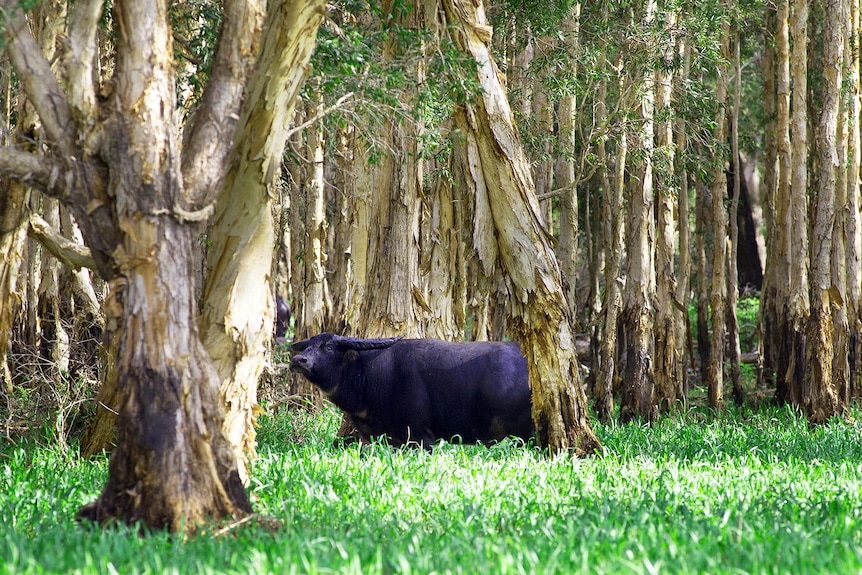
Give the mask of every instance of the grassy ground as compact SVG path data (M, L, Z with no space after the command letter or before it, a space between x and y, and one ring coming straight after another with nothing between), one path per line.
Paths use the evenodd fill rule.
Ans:
M106 463L71 460L54 448L31 444L2 446L0 459L0 573L663 573L859 573L862 569L862 430L857 423L837 422L812 430L788 409L766 408L757 411L735 410L718 418L696 411L647 426L596 426L606 452L585 461L566 456L552 457L511 442L489 448L444 445L429 453L417 450L393 450L385 446L337 448L330 446L339 420L334 410L312 417L297 412L264 418L251 492L258 512L282 521L283 529L271 533L260 527L243 527L219 536L209 534L182 541L162 533L140 537L131 528L102 529L76 524L73 517L78 506L96 497L106 477Z

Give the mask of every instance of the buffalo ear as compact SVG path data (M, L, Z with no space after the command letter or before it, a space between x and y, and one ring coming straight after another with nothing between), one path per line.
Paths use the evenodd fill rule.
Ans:
M310 344L310 340L306 339L301 341L293 342L290 346L290 350L293 352L301 352L308 348Z
M358 359L359 355L358 351L351 349L347 349L342 355L342 361L345 365Z

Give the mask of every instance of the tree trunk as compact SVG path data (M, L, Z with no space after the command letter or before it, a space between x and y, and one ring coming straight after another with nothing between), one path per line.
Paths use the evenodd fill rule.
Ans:
M640 82L638 104L640 116L636 147L632 155L636 159L633 173L629 182L628 239L626 280L621 317L622 329L625 333L626 347L626 368L623 378L620 411L620 420L625 423L637 418L650 419L653 412L654 375L653 306L656 297L654 192L653 177L655 86L654 71L646 69ZM657 7L655 0L645 0L641 22L646 28L652 25Z
M20 307L17 303L17 285L20 268L24 258L24 249L27 236L27 214L29 210L29 190L19 182L5 179L0 185L0 253L3 257L0 261L0 300L3 304L0 308L0 371L0 384L7 395L12 394L13 376L7 362L7 353L14 320Z
M345 328L348 333L359 334L362 312L365 306L368 278L368 254L370 227L371 191L373 187L372 170L367 157L366 143L360 138L356 136L353 148L352 178L354 194L349 200L351 204L349 225L351 232L347 288L347 302L345 312Z
M790 342L790 353L785 381L791 403L802 406L805 400L804 379L803 373L806 368L805 343L805 331L810 311L808 270L809 266L808 213L807 201L808 191L807 78L808 0L793 0L790 24L793 43L790 62L792 83L791 148L792 166L790 170L789 202L784 227L787 238L785 242L789 255L789 291L785 300L788 308L787 328L782 340Z
M116 111L111 150L104 151L106 163L125 177L112 179L111 191L117 199L117 226L121 237L115 253L120 273L111 280L111 296L106 305L109 321L120 322L119 356L115 375L122 398L119 408L118 443L111 459L108 482L97 501L82 508L81 516L104 522L115 518L178 531L185 524L191 528L212 517L223 517L251 511L227 437L222 430L223 413L218 400L219 379L197 333L197 309L190 265L195 238L194 229L174 213L174 199L182 193L177 138L173 128L173 82L169 66L171 44L165 4L146 5L115 3L113 16L118 24L116 87Z
M463 254L459 252L460 232L463 228L457 222L463 222L463 215L460 214L462 202L456 200L457 193L447 178L436 178L432 185L429 201L430 218L423 227L422 263L423 291L427 318L426 336L451 341L463 339L463 324L457 323L455 309L465 306L464 298L460 295L466 279L459 274L459 259Z
M672 186L674 179L675 154L670 109L673 77L667 72L659 69L656 73L656 116L662 118L656 125L657 163L654 180L656 185L655 206L656 236L656 302L654 335L655 357L655 402L662 413L674 409L683 398L684 334L684 317L675 300L677 279L675 268L677 221L682 219L674 210L675 191ZM672 63L674 55L674 46L673 30L676 24L676 14L670 10L664 17L664 60Z
M708 277L710 268L706 249L707 239L712 237L710 212L711 192L699 179L696 183L695 215L696 245L697 262L696 273L697 285L696 318L697 346L701 379L704 384L707 380L707 368L710 362L709 311L709 289L710 281Z
M679 227L679 269L677 276L675 303L681 307L682 319L679 345L688 347L688 362L686 362L686 353L682 352L682 359L680 368L682 379L679 384L684 402L688 392L688 371L685 364L694 365L694 352L690 344L691 332L688 312L691 296L692 265L689 198L689 174L684 160L687 144L686 122L682 117L676 117L674 128L675 147L678 159L674 165L679 183L679 191L677 208ZM688 78L691 67L691 40L681 33L677 39L678 56L682 64L682 71L674 78L674 91L681 93L684 79Z
M778 311L775 281L773 277L776 264L770 250L777 245L775 225L775 216L778 170L776 104L776 52L775 45L776 11L770 6L766 6L763 54L761 61L763 80L763 106L765 123L764 138L764 147L761 160L763 165L761 187L765 233L766 253L770 254L764 263L763 280L758 317L758 330L764 337L758 338L758 350L757 383L759 387L765 386L767 380L773 382L777 363L777 349L770 336L775 334Z
M576 352L561 283L561 276L549 239L543 230L529 166L520 144L499 74L490 53L491 29L486 20L483 3L460 0L444 0L443 4L458 46L475 60L482 93L471 104L456 108L455 117L467 144L468 183L476 195L478 204L485 204L488 209L476 217L488 218L480 228L489 234L475 240L482 243L482 263L489 272L498 254L512 286L511 291L512 331L520 342L528 363L533 392L533 414L539 443L553 451L571 449L581 455L595 452L600 445L589 424L585 397L578 372Z
M199 336L192 261L200 222L210 213L204 206L219 194L210 188L223 174L221 163L212 170L194 171L220 153L198 143L193 133L183 152L191 162L181 167L175 118L171 36L166 2L146 3L116 1L111 21L116 25L116 64L111 91L98 111L85 90L70 90L68 99L34 46L22 14L11 10L6 21L6 46L26 93L33 99L54 153L43 157L9 148L0 149L0 169L7 177L30 181L67 204L77 218L101 275L110 282L110 296L104 305L109 333L118 328L118 355L114 379L119 395L118 442L111 458L108 480L98 500L81 508L81 516L98 521L140 521L149 527L193 530L202 522L251 512L241 479L242 460L226 431L225 402L237 398L221 391L221 378ZM222 106L225 101L240 102L240 98L218 98L206 111L225 112L202 116L193 126L204 142L213 142L211 127L223 135L214 141L231 142L222 120L236 117L236 111ZM238 158L252 158L265 168L281 155L280 147L264 136L264 146L256 137L239 138ZM220 202L217 219L232 213L238 226L223 226L231 254L243 251L241 229L255 202L247 196L248 203L234 213ZM294 25L321 20L321 5L290 5L302 15L275 4L272 11ZM100 12L97 8L79 19L69 18L70 37L94 41ZM294 35L288 26L272 25L271 33L283 33L310 52L317 23ZM270 103L256 91L242 117L257 119L253 105ZM85 69L88 62L78 54L66 54L66 68ZM222 272L228 258L216 255L210 280ZM232 24L238 4L226 3L225 30ZM303 61L298 59L293 68L295 84L302 77ZM271 237L262 267L270 268L272 248ZM223 35L220 50L236 46ZM289 102L296 90L277 90ZM237 181L254 170L231 172ZM266 134L273 126L266 122L255 134ZM263 189L240 186L252 196ZM74 6L91 9L94 3L82 2ZM268 229L258 216L253 226Z
M801 406L811 422L822 423L837 413L839 408L836 386L844 386L843 381L835 381L834 376L846 377L846 369L836 367L833 363L843 363L847 357L846 336L846 315L843 311L844 307L843 279L844 265L843 237L833 238L833 223L836 195L836 171L840 169L836 143L844 40L843 35L844 25L841 0L826 0L823 45L823 105L818 129L814 132L819 169L811 247L811 310L806 329L805 369ZM832 266L833 251L841 266L836 270L843 274L838 284L833 283Z
M845 401L859 397L862 387L860 380L862 376L862 334L860 330L861 317L859 307L862 303L860 292L862 286L862 227L859 192L860 164L862 164L862 142L860 142L860 116L862 116L862 100L860 100L860 54L858 49L851 51L851 41L854 31L860 30L860 11L859 0L850 0L848 4L849 14L847 21L848 29L845 36L845 60L847 85L846 92L850 94L849 107L847 111L847 167L846 171L847 205L846 213L847 259L847 289L846 304L848 312L849 336L849 365L848 388Z
M204 288L202 331L206 348L213 358L221 380L220 395L227 408L224 429L241 464L240 475L247 482L247 459L255 456L255 424L257 413L257 382L267 362L267 352L273 331L272 260L274 241L272 198L276 197L275 186L289 125L323 14L323 0L314 0L307 2L277 2L269 6L265 26L265 33L234 139L235 144L212 227L212 243L208 251L208 274Z
M339 126L337 131L333 178L336 212L330 257L330 290L333 306L326 332L344 333L350 285L353 276L352 245L352 228L351 215L353 200L356 194L354 177L352 169L355 140L355 126Z
M740 344L739 325L737 315L737 305L739 293L738 255L739 251L739 211L741 191L742 171L739 149L739 120L741 92L740 40L739 22L733 22L733 29L733 103L730 109L731 139L731 157L732 179L730 211L728 219L730 226L730 237L728 259L727 288L728 361L730 369L731 383L735 405L742 405L745 397L741 381ZM731 5L727 12L732 13Z
M556 186L563 191L559 202L559 256L569 308L570 317L575 318L577 314L577 299L576 295L578 268L578 226L577 179L574 159L577 145L577 103L575 93L559 98L559 137L562 150L562 168L557 175ZM565 43L567 51L574 55L579 53L579 35L580 3L575 3L564 22ZM537 194L543 193L537 182ZM577 69L567 71L568 74L575 74Z
M619 311L621 304L621 280L620 276L623 247L623 203L628 145L628 134L624 127L618 137L614 181L604 182L604 218L606 255L605 274L605 292L603 306L604 336L601 344L599 368L594 393L595 407L599 420L608 423L614 414L613 395L616 376L619 370L617 363L617 327ZM599 143L599 158L606 157L604 142ZM599 116L601 122L605 112L604 105L600 99ZM604 160L601 165L609 165Z
M305 269L304 291L302 295L302 315L298 323L301 327L297 334L297 339L305 339L321 332L326 324L332 305L329 297L325 271L328 256L325 252L327 223L325 211L324 176L324 134L322 124L319 122L307 129L305 157L311 162L307 167L307 176L304 182L305 198L305 248L303 262ZM318 95L316 102L306 105L306 118L314 118L322 109L322 101Z
M359 331L366 337L379 337L406 334L413 337L424 337L424 324L421 320L422 310L416 297L420 290L421 282L419 272L420 253L419 248L420 233L419 226L422 209L421 191L424 172L424 161L420 141L424 128L424 119L400 121L390 118L385 119L382 137L386 144L380 163L373 171L374 181L371 192L367 271L367 288ZM418 8L407 14L388 1L384 6L384 12L404 26L417 30L425 25L423 10ZM384 58L391 59L398 48L394 38L384 50ZM417 69L417 79L421 82L424 64L420 62ZM405 100L401 105L410 106Z
M710 301L712 335L709 362L706 371L709 405L713 409L723 409L724 379L724 365L727 327L726 316L728 308L727 283L726 285L728 236L727 229L727 211L725 205L727 194L727 187L725 157L719 152L714 160L711 209L713 238ZM728 89L728 67L726 63L729 59L729 25L725 20L721 25L719 40L724 63L719 65L717 77L716 96L717 109L713 134L715 146L720 150L726 145L726 130L727 120L725 107Z
M807 218L791 221L791 180L792 150L790 134L790 75L789 0L783 1L778 3L776 18L776 146L778 169L774 204L774 223L768 244L769 259L772 270L768 277L765 335L766 340L774 349L772 354L766 353L776 380L776 398L780 404L790 401L789 383L799 365L790 366L792 350L799 339L793 336L794 330L791 325L790 307L792 303L798 310L799 302L790 302L791 286L791 276L798 272L807 273L807 265L794 271L790 243L795 239L807 243L807 232L800 232L807 229ZM799 294L807 299L807 293Z

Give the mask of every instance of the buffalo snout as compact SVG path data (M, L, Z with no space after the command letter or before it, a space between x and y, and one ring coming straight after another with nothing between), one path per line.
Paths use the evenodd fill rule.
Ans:
M309 359L302 355L296 355L291 359L290 364L290 370L305 374L309 373L310 364Z

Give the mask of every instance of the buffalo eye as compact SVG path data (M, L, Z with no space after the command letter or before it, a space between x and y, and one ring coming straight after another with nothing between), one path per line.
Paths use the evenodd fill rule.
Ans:
M325 350L329 352L330 352L334 351L334 347L332 344L328 344L325 346Z

